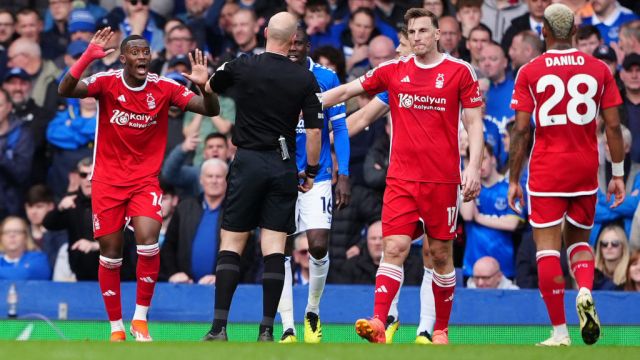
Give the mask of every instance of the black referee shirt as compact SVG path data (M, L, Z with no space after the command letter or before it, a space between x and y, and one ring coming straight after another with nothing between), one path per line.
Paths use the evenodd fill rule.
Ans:
M295 133L301 110L303 115L305 128L322 128L324 123L321 103L319 99L321 92L313 73L305 67L293 62L283 55L266 52L259 55L241 57L220 66L210 81L211 88L218 94L230 88L237 94L236 103L236 121L231 140L237 147L256 150L269 150L279 148L278 139L281 134L285 137L291 154L295 154Z

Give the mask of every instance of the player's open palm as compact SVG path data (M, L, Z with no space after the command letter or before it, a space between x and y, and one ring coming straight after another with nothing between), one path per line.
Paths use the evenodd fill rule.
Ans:
M610 181L608 185L607 194L607 202L609 202L611 195L614 195L614 201L610 208L614 208L620 205L624 201L625 195L625 186L623 178L619 177L613 177Z
M102 58L111 53L116 49L109 49L105 50L105 48L109 43L114 34L110 27L105 27L94 34L87 49L88 55L93 59Z
M204 88L209 77L207 65L207 59L201 50L195 49L194 54L189 53L189 58L191 65L191 74L182 73L183 76L201 88Z

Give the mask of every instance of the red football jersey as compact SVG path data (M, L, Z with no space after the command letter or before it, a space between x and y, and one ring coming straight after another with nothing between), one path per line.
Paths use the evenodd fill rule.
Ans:
M575 49L567 50L550 50L525 65L519 70L516 80L511 105L514 110L532 113L535 120L534 144L530 159L528 187L530 194L541 196L574 196L592 194L597 191L598 151L596 129L596 117L600 110L620 105L622 100L610 70L604 62Z
M389 94L389 104L392 121L390 161L387 177L413 181L447 183L460 183L460 157L458 143L458 130L462 108L478 107L483 104L476 75L471 66L466 62L444 55L441 61L430 65L418 63L414 55L383 63L360 78L363 88L371 95L387 90Z
M98 73L82 80L88 86L88 96L95 97L98 101L97 128L95 138L93 180L113 185L132 185L142 179L158 176L164 155L167 137L169 105L174 105L184 110L189 101L195 94L188 89L174 81L152 73L148 73L146 81L141 87L133 88L124 82L123 70Z

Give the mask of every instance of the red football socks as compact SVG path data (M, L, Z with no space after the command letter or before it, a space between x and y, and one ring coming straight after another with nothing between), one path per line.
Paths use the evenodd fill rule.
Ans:
M561 325L566 323L565 317L564 300L564 293L565 283L562 270L560 263L560 255L559 251L551 250L544 250L536 252L539 283L539 289L547 308L552 325Z
M436 319L433 330L447 330L453 303L455 285L456 283L456 276L455 271L447 274L439 274L434 270L433 272L432 289L434 296Z
M136 273L137 281L137 289L136 304L148 307L150 305L158 275L160 263L159 248L158 243L150 245L137 245L137 253L138 255Z
M586 241L574 244L567 249L567 252L571 270L574 277L579 288L586 288L592 291L593 284L595 263L592 249ZM574 261L573 258L581 252L585 252L591 255L589 260L584 260Z
M122 264L122 258L117 259L113 259L102 256L99 257L99 268L98 275L99 283L109 320L114 321L120 320L122 317L122 313L120 287L120 268Z
M387 318L390 307L393 300L401 285L404 276L402 267L396 265L385 263L381 263L377 271L374 298L374 317L376 317L385 323Z

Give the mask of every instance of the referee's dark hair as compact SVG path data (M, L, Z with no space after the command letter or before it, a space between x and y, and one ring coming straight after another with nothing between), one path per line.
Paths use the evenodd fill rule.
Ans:
M138 40L142 40L146 41L146 40L143 36L135 34L127 36L121 43L120 48L120 54L124 54L127 44L131 41Z

